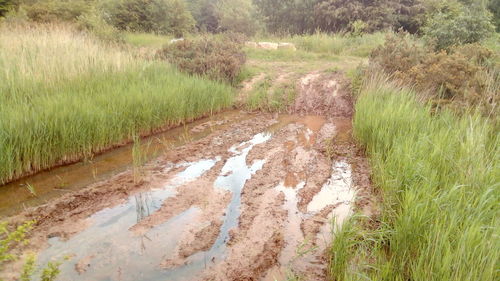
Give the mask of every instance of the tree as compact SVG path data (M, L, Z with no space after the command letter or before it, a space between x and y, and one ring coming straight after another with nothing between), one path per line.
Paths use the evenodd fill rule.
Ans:
M427 10L425 5L422 0L401 0L398 4L396 14L397 14L398 28L400 27L404 30L410 33L414 34L419 32L421 28L425 23Z
M464 44L477 42L491 35L494 30L494 27L491 21L492 16L490 12L483 7L479 6L466 7L458 3L455 3L456 6L449 6L448 9L438 10L428 21L424 29L425 38L435 41L437 49L448 49L453 46Z
M280 1L270 0L254 0L254 3L258 11L265 23L269 31L277 33L288 33L299 34L312 32L316 29L315 16L316 18L314 6L321 1L317 0L284 0Z
M339 32L337 31L347 30L351 23L360 20L366 23L368 31L374 31L394 27L397 23L398 20L396 16L397 9L401 6L398 5L400 1L390 0L329 0L325 1L321 1L316 5L315 10L318 22L318 25L321 30Z
M183 0L119 0L109 7L110 20L113 25L118 28L124 30L147 32L153 32L161 34L173 34L176 36L182 36L183 33L191 31L194 27L194 21Z
M218 31L219 25L219 21L217 13L217 0L188 0L188 5L191 12L196 22L196 27L201 31L215 33Z
M254 9L253 5L251 0L220 0L217 4L217 16L219 25L218 29L221 31L231 31L241 33L248 35L254 35L256 30L256 23L253 17Z

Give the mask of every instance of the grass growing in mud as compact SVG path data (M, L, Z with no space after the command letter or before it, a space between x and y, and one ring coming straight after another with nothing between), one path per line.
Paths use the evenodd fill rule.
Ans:
M282 112L286 111L288 107L294 100L296 96L295 81L286 81L274 86L273 88L273 80L270 76L266 76L263 80L256 85L249 94L246 103L246 107L250 110L257 110L271 112Z
M354 125L356 137L366 148L371 160L375 185L381 189L383 199L380 224L375 227L363 228L363 218L355 217L336 234L331 251L331 275L338 280L497 280L500 251L498 224L499 208L500 134L493 121L484 119L478 114L458 116L447 110L434 114L431 108L417 102L415 93L408 89L393 85L383 79L373 79L363 87L357 104Z
M0 36L0 107L0 183L33 172L61 163L89 157L96 152L130 139L135 134L147 134L162 127L179 125L186 121L221 110L232 103L233 93L232 87L215 82L182 74L164 63L143 60L135 57L131 52L97 42L92 38L76 33L67 28L51 26L49 27L0 29Z

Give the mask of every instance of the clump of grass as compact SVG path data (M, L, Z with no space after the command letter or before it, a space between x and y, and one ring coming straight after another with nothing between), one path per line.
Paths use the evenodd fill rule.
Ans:
M132 138L134 134L144 135L166 127L177 126L187 121L222 110L232 104L233 90L230 86L198 77L192 77L181 73L169 65L162 62L147 61L137 58L129 51L102 44L90 37L75 32L69 28L56 26L26 28L0 29L0 106L0 184L21 176L60 164L76 161Z
M355 218L336 234L331 251L331 276L339 280L497 280L500 254L498 223L500 199L498 173L500 166L500 135L493 121L482 117L479 113L468 115L458 115L446 109L435 115L431 107L420 103L412 90L392 84L383 78L369 80L362 88L356 107L354 123L355 136L366 148L372 164L374 184L381 190L383 199L380 223L373 229L359 227L364 223L359 217Z
M246 105L249 110L258 110L270 112L285 112L291 103L295 100L296 94L296 90L294 81L289 81L273 86L273 79L268 75L264 80L257 84L253 90L249 93Z

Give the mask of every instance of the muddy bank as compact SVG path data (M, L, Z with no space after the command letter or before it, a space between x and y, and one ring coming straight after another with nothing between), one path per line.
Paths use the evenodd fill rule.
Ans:
M351 138L352 103L344 84L333 74L313 73L300 80L304 87L294 108L298 115L257 114L242 120L235 120L209 133L203 138L172 148L142 168L142 175L139 181L132 171L126 171L87 188L67 194L45 205L27 210L9 220L14 223L37 219L31 240L33 246L18 251L30 250L40 253L40 264L55 258L71 257L61 267L61 280L284 280L291 274L307 280L327 280L327 249L332 237L331 232L333 225L339 226L353 211L355 196L367 196L357 201L359 206L369 206L369 181L367 164ZM7 280L11 280L15 268L20 269L20 263L12 263L9 270L0 274ZM305 104L299 106L301 97L304 101L310 98L326 100L320 106ZM203 131L210 127L223 125L216 123L198 124L192 128L193 132Z

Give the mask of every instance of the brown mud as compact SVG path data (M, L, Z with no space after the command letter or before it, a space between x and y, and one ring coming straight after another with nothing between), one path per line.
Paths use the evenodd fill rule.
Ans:
M19 253L38 252L41 264L55 258L72 257L61 266L61 280L284 280L292 275L305 280L328 280L327 268L328 264L327 248L332 238L332 227L340 227L343 221L357 208L371 212L372 204L368 164L351 138L352 101L346 81L341 74L315 72L302 77L298 83L299 94L291 109L296 115L274 115L261 113L223 122L218 120L192 126L189 131L193 133L202 132L211 127L220 126L205 136L166 151L142 168L140 180L134 179L134 171L128 170L82 189L70 192L36 208L29 208L7 220L15 225L27 220L36 220L30 246L16 249ZM0 276L6 280L13 280L13 273L21 267L21 262L12 262Z

